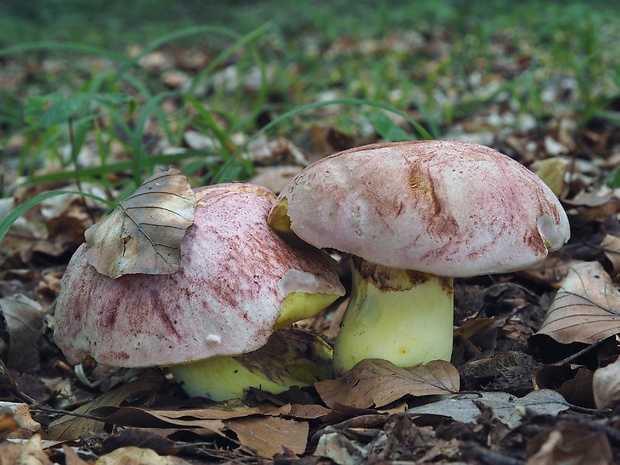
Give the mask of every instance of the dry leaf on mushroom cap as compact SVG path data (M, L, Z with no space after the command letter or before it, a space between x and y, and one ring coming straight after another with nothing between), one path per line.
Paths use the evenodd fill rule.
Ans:
M180 245L185 235L187 228L193 224L196 198L186 177L178 169L172 169L157 173L144 181L138 189L125 200L104 220L90 227L84 234L89 248L86 253L90 264L94 266L98 272L112 278L117 278L123 275L140 273L151 274L169 274L178 271L180 264Z

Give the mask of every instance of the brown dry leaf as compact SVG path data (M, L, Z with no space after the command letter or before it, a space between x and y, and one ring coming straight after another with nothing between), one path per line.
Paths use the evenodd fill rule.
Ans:
M29 405L22 403L0 402L0 439L13 438L28 438L32 437L34 433L38 433L41 429L41 425L32 418L30 414Z
M73 412L84 415L98 408L105 406L119 406L122 402L131 397L152 392L159 388L161 384L161 377L152 372L148 372L137 380L124 385L117 389L105 393L96 399L83 405ZM49 436L56 440L62 441L78 439L93 432L103 431L104 426L104 422L97 419L82 417L71 415L65 415L52 422L47 431Z
M10 342L7 366L22 372L29 371L37 368L40 363L38 343L40 337L43 332L43 321L46 313L39 303L19 294L13 296L0 299L0 309L5 320Z
M90 464L81 459L77 453L70 447L66 445L63 445L63 452L65 456L65 465L88 465Z
M172 456L161 456L154 451L150 449L141 448L132 446L118 448L112 452L101 457L95 462L95 465L190 465L190 463L180 458Z
M598 409L604 409L615 405L620 399L620 359L617 359L615 362L596 370L593 376L593 391L595 404Z
M272 417L282 415L305 419L311 419L320 418L331 411L322 406L299 406L286 404L281 407L276 407L268 404L252 407L242 404L239 399L228 403L220 403L211 407L195 408L163 409L144 409L136 407L101 407L91 411L90 414L109 424L147 428L165 428L176 427L199 428L212 433L219 434L226 429L227 420L260 415Z
M322 418L330 412L330 409L318 404L290 404L284 406L280 408L283 414L299 419L307 419L309 420Z
M586 223L587 222L601 220L609 216L620 212L620 198L614 195L599 195L588 193L570 200L563 200L567 208L574 207L580 222ZM572 208L569 212L572 213Z
M613 268L613 272L614 276L620 274L620 238L612 235L606 235L600 245L604 252L605 256L609 261Z
M552 389L556 392L564 397L569 403L583 407L590 408L595 408L592 386L593 372L584 366L565 364L560 365L545 365L540 367L535 373L533 379L534 387L541 390L547 388Z
M580 425L568 422L561 422L553 430L545 432L531 440L528 444L528 451L531 455L525 463L527 465L583 464L594 465L610 465L614 463L613 456L608 439L604 432L593 432L585 425Z
M297 454L305 452L309 430L309 426L307 422L302 422L274 417L251 417L227 422L228 427L237 434L239 440L242 445L257 454L264 457L270 458L277 454L284 453L287 449L292 451Z
M241 406L228 409L224 407L220 408L177 409L173 410L144 409L136 407L113 407L107 406L94 410L90 413L106 423L127 426L159 428L174 427L182 427L201 428L217 433L225 429L223 420L265 413L259 408Z
M257 184L267 188L268 189L277 194L304 168L300 166L269 166L267 167L257 167L253 178L249 180L250 183Z
M535 266L519 272L519 274L531 280L545 284L547 284L557 288L561 282L566 276L571 267L580 262L569 257L564 253L551 253L547 258Z
M38 434L23 443L18 443L4 442L0 444L0 465L52 465L52 461L48 458L47 454L43 451L41 438Z
M86 241L88 245L88 261L100 273L112 278L117 278L126 274L171 274L177 271L180 263L180 245L187 229L193 224L196 198L186 177L177 168L158 173L149 178L130 196L125 200L104 220L90 227L85 233Z
M596 262L585 262L572 267L556 295L537 334L544 334L563 344L578 342L592 344L616 334L620 332L620 293L600 263Z
M320 436L319 441L313 455L329 458L334 463L341 465L356 465L362 463L368 463L367 459L370 447L372 443L365 446L361 443L348 437L348 435L342 432L330 432Z
M451 394L459 391L459 375L457 369L449 363L444 361L434 361L427 364L410 368L397 367L385 360L363 360L341 377L334 380L328 380L315 383L315 387L325 404L332 408L337 403L348 406L359 408L382 407L407 395L420 396Z

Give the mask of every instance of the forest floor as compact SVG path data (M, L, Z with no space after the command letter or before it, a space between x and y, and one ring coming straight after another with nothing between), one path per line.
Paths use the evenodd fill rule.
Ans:
M0 51L0 162L2 169L0 209L0 307L3 317L0 339L0 464L160 464L211 463L346 464L369 463L540 465L561 463L620 464L620 292L620 65L620 15L598 11L578 2L569 6L510 12L484 25L462 10L447 8L409 28L382 9L383 20L396 21L394 28L339 32L337 18L299 22L294 34L282 23L255 24L236 32L213 25L192 25L122 49L105 48L97 35L88 43L72 40L6 43ZM455 329L452 361L401 369L380 361L363 362L349 373L277 395L251 389L243 400L220 403L187 397L164 369L133 370L107 367L88 359L76 370L53 342L55 303L67 262L84 239L84 233L161 166L179 167L193 186L243 179L279 192L290 179L311 163L333 153L369 143L423 138L464 140L494 147L534 171L558 196L568 215L572 233L570 241L535 268L507 274L455 280ZM299 326L334 341L346 302L345 297L328 310L302 322ZM345 256L339 269L343 283L349 282Z

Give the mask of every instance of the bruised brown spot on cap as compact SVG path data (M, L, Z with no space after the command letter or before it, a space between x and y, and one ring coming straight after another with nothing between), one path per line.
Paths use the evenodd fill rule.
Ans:
M536 254L542 257L546 256L549 253L543 239L540 234L537 228L533 228L527 231L526 231L523 237L523 242Z
M432 165L432 153L427 155L414 158L404 157L409 169L407 183L412 206L422 212L427 228L428 234L440 237L459 237L459 225L451 211L451 207L448 203L448 198L446 194L447 186L439 185L437 178L431 174L430 169Z

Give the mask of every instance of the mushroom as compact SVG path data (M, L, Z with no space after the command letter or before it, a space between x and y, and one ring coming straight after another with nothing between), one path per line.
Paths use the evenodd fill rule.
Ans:
M103 365L123 367L167 366L189 395L221 400L240 397L247 387L261 387L277 393L294 384L303 385L313 381L298 382L286 374L280 376L285 382L273 382L257 370L249 370L234 357L262 348L274 332L327 307L345 292L330 259L319 250L297 250L286 244L266 223L267 215L277 196L265 188L245 183L230 183L195 189L198 201L194 214L194 223L187 231L181 244L180 271L167 275L131 274L112 279L100 274L86 261L87 244L82 244L72 258L63 277L55 312L55 341L71 364L78 364L90 356Z
M337 372L346 371L362 359L373 358L386 359L398 366L413 366L437 359L451 360L453 335L453 278L510 272L531 267L564 244L570 236L568 219L557 198L539 178L515 160L488 147L459 141L418 141L369 145L351 149L322 159L306 168L284 188L270 214L269 223L282 237L300 240L319 248L330 248L352 255L352 292L334 348L334 361Z

